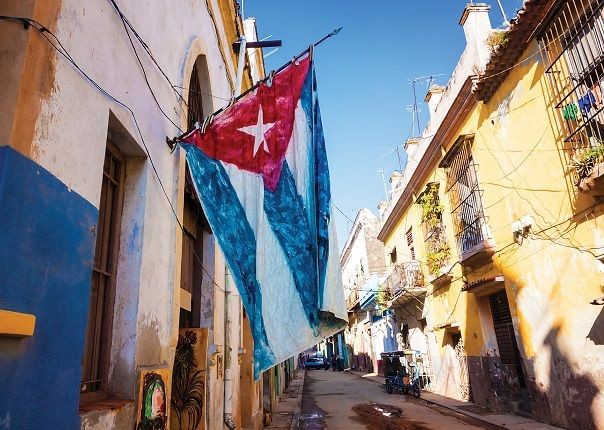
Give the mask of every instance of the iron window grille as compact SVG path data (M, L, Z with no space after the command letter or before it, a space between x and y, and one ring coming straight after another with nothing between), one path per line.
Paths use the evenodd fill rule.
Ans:
M461 136L441 163L439 167L445 167L447 180L446 191L450 199L453 222L458 254L461 259L484 243L490 236L484 214L481 195L482 191L479 187L476 168L471 149L473 141L473 136Z
M603 10L604 0L575 0L559 2L556 8L539 31L538 40L551 92L551 103L557 112L561 135L564 141L568 162L588 149L602 144L604 137L604 101L602 95L604 91L604 15ZM575 171L575 183L580 179Z

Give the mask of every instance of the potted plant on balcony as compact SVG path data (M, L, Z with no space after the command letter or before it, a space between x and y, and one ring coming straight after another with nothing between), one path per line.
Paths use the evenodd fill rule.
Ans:
M599 141L599 144L579 153L571 159L571 167L576 171L578 179L577 185L582 192L595 195L604 195L604 143Z

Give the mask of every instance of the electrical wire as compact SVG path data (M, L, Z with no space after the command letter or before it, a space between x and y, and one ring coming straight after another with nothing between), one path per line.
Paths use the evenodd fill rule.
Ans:
M205 92L197 91L199 90L194 90L180 86L176 86L176 85L173 87L185 90L191 93L194 93L202 95L208 96L219 99L225 101L230 102L231 100L230 98L226 98L218 96L213 95Z
M0 20L17 21L23 23L26 28L32 27L38 31L58 53L62 56L90 83L102 94L110 100L126 109L131 115L140 138L152 168L164 195L176 220L178 225L182 232L184 237L189 240L184 227L180 220L164 186L145 140L134 111L125 103L121 101L108 92L80 67L54 33L49 30L37 21L29 18L5 16L0 16ZM195 251L193 244L189 241L191 249L202 270L215 286L223 291L224 290L215 280L204 266L200 258ZM49 34L56 42L56 44L46 35Z
M234 95L235 91L235 84L234 84L231 76L228 71L228 67L222 40L220 36L217 23L210 5L209 0L205 0L206 9L211 19L215 33L215 35L219 45L219 49L223 62L225 69L225 74L230 85L231 91Z
M166 119L171 123L183 134L183 131L178 124L175 123L166 113L161 106L149 81L146 71L144 67L141 59L137 51L129 31L128 28L127 20L117 5L114 0L109 0L113 5L120 17L125 31L135 56L140 67L143 75L144 80L151 94L153 99L159 110ZM151 54L149 54L166 79L167 79L173 90L174 87L169 79L157 64L153 58ZM140 42L145 46L147 45L143 42ZM183 97L179 95L181 98Z
M177 87L175 86L159 64L152 53L148 45L142 38L127 18L123 13L114 0L109 0L125 25L127 25L141 45L149 57L166 80L179 98L186 104L185 100L182 96L179 91L176 90Z
M349 221L352 223L354 223L354 221L347 216L335 203L332 203L335 208Z

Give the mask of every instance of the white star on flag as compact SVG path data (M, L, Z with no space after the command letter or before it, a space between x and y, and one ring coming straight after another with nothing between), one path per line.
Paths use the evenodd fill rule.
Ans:
M258 116L257 124L244 127L237 129L243 132L254 137L254 148L253 153L254 157L255 157L261 145L266 153L270 153L269 150L266 139L266 134L276 123L263 123L263 112L261 104L260 106Z

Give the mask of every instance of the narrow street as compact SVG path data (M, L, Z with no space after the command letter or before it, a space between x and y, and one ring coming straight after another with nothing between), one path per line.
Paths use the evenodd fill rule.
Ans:
M357 429L382 430L418 430L495 429L499 428L450 411L441 407L401 394L388 395L382 385L349 373L317 370L306 372L299 424L298 428L303 430L340 429L353 430Z

